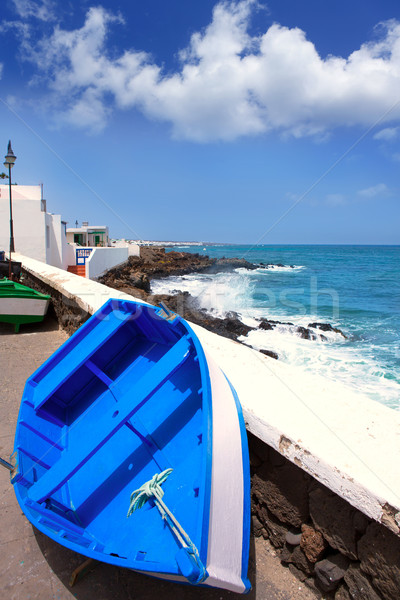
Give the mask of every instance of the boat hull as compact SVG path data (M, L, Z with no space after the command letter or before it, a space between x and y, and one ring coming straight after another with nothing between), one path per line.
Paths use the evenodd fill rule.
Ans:
M111 300L74 334L27 382L22 400L14 447L17 467L12 481L20 506L30 521L44 533L59 543L91 558L171 580L195 583L244 592L250 588L247 578L250 514L249 470L246 432L236 394L221 371L205 353L195 334L182 318L138 303ZM152 499L126 519L130 493L166 469L173 469L162 487L165 501L197 552L197 562L185 551L171 527L166 525Z
M2 322L14 324L15 330L17 333L21 324L33 323L42 321L47 313L50 300L50 296L38 292L18 283L5 280L0 281L0 322Z

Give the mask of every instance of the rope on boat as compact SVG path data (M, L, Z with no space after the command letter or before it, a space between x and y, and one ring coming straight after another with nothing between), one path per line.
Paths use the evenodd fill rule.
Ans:
M193 558L195 564L200 572L198 576L192 583L198 584L204 581L207 576L207 572L201 560L197 549L186 532L163 501L164 491L161 486L174 469L170 468L160 473L153 476L151 480L145 483L131 494L130 499L130 505L127 515L127 519L135 510L139 510L149 499L153 498L162 518L168 525L182 547L189 556Z
M5 460L0 457L0 465L4 467L10 471L11 473L15 468L12 464Z

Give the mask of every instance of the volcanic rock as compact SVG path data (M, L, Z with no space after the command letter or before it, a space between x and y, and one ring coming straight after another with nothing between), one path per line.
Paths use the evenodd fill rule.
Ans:
M298 528L308 518L308 488L310 477L301 469L289 461L285 461L279 468L275 468L272 463L271 457L278 453L270 449L269 457L269 461L264 463L253 476L252 481L252 494L256 497L258 501L266 504L269 510L279 521Z
M360 536L359 526L360 522L358 515L359 512L344 500L320 484L318 487L310 492L310 513L315 529L321 532L331 546L352 559L357 559L357 541Z
M365 573L371 576L375 587L380 593L385 600L398 600L400 588L400 538L390 531L376 522L372 522L368 527L366 533L360 540L358 544L359 557L361 561L361 570Z
M361 571L360 566L354 562L348 569L345 574L344 579L349 589L349 594L353 600L378 600L381 598L374 589L369 580Z
M345 338L347 337L341 330L335 327L334 327L328 323L321 323L315 322L313 323L309 323L308 326L309 327L322 330L320 331L329 332L333 332L337 333L341 335Z
M332 555L323 560L316 563L315 566L315 573L318 584L324 592L329 592L335 590L345 575L349 562L348 558L338 553L339 554Z
M310 562L314 563L321 559L324 552L328 545L321 533L317 531L312 527L306 524L303 524L301 530L302 528L302 533L300 545L303 551Z
M259 352L276 360L280 359L279 358L279 355L275 352L270 350L264 349L260 349Z

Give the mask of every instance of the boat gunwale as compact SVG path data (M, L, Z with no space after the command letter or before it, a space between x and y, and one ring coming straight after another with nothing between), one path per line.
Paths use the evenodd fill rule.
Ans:
M22 284L21 283L12 281L7 278L3 278L5 279L0 280L0 300L3 298L28 298L40 300L50 300L51 298L50 294L45 294Z

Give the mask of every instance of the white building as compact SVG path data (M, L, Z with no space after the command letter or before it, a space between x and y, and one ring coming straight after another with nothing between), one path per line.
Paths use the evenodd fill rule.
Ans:
M108 226L99 226L89 225L88 222L83 222L81 227L71 228L67 228L66 232L67 238L67 242L71 244L76 244L80 246L91 247L106 247L110 246Z
M46 212L46 202L43 198L43 189L41 185L18 185L12 184L12 202L15 251L28 257L36 259L53 266L66 269L68 265L68 248L66 236L66 223L61 220L61 216ZM10 234L9 222L10 218L9 203L9 184L1 184L0 189L0 250L5 250L8 254Z
M139 246L122 242L116 247L111 247L107 226L91 226L87 223L83 223L81 228L66 228L66 223L61 220L61 216L46 212L46 202L43 198L42 185L27 186L13 184L12 189L12 198L14 241L16 252L25 256L62 269L67 270L85 277L94 279L112 267L126 262L131 255L139 256ZM9 188L8 184L2 184L0 188L0 250L4 250L8 256L10 236Z

